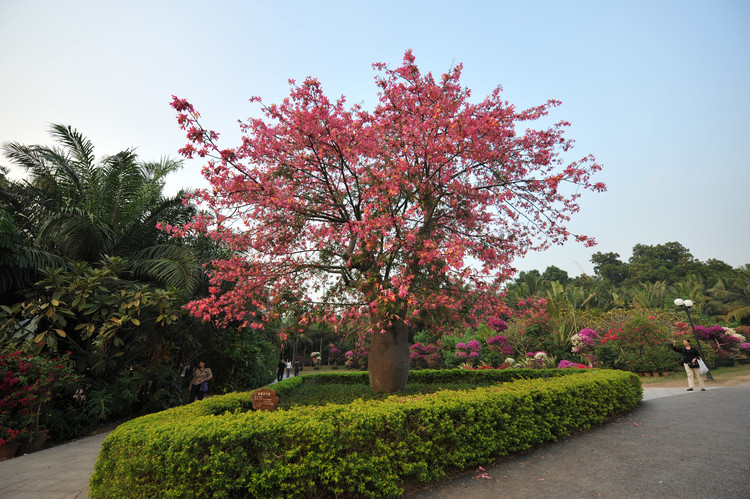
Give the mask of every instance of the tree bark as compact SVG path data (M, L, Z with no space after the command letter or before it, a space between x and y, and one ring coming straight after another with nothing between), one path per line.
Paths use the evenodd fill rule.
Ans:
M410 361L410 354L408 336L408 327L401 321L394 320L391 327L386 329L384 333L372 332L368 364L371 389L376 392L388 392L405 390L408 378Z

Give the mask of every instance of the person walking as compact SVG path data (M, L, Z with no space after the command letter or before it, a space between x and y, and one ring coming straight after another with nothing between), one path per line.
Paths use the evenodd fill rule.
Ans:
M301 364L298 358L294 363L294 375L295 377L299 375Z
M205 363L202 359L194 370L190 386L190 403L194 402L196 398L201 401L204 397L204 393L208 391L208 381L214 378L213 377L211 369L206 367Z
M282 381L286 367L286 364L281 358L277 366L277 380L278 382Z
M697 377L701 391L706 391L703 376L700 372L700 367L698 361L700 357L696 349L692 348L689 340L684 338L682 347L677 347L675 339L673 342L672 349L682 354L682 361L687 374L688 387L687 391L694 391L694 378Z
M285 367L286 365L286 376L287 378L290 377L292 369L292 364L287 358L286 362Z

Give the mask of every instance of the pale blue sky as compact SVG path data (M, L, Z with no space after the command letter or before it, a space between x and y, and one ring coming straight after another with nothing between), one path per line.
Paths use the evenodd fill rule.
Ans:
M607 194L586 195L571 229L596 237L600 245L590 250L573 243L516 262L522 270L556 265L574 275L593 272L590 257L595 251L616 252L627 261L634 245L681 241L700 261L716 257L736 267L750 262L750 232L747 220L750 197L750 1L460 1L349 1L287 2L229 1L78 1L0 0L0 141L51 144L47 130L50 123L70 124L92 139L100 156L136 146L142 159L174 156L185 142L169 105L172 93L190 100L202 114L206 125L219 131L231 147L239 136L236 122L255 110L246 100L254 94L276 103L288 93L287 79L317 76L330 96L346 95L349 103L375 104L372 62L399 63L406 49L412 48L421 69L442 75L453 63L464 62L463 82L478 100L501 84L506 99L520 107L541 104L551 97L564 103L552 113L552 120L570 120L569 136L576 140L575 158L593 153L605 168L599 178L610 186ZM202 185L199 161L192 161L168 182L168 191Z

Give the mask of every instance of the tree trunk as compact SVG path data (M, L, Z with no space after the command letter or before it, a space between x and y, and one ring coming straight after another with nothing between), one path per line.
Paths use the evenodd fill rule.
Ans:
M393 325L382 333L376 332L372 333L368 360L371 389L376 392L391 392L405 389L409 373L410 355L408 336L408 327L403 322L394 320Z

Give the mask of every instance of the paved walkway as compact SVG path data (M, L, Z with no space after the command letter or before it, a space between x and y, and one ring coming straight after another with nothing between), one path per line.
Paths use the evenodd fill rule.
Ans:
M499 497L530 498L549 497L658 498L709 497L718 499L747 497L750 486L750 470L747 465L750 441L750 385L710 389L706 392L686 392L684 388L645 388L643 402L630 413L610 423L508 459L494 466L463 475L443 484L409 495L414 498L495 498ZM67 499L87 497L88 485L100 447L107 434L101 434L5 461L0 462L0 499ZM483 472L488 478L477 478Z

